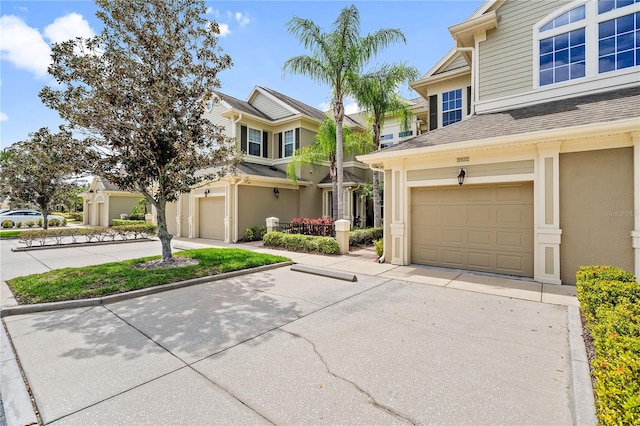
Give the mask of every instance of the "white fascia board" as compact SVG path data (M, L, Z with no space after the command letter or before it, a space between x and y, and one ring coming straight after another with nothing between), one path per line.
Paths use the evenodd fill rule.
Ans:
M491 138L444 144L396 151L367 154L355 157L360 161L370 165L378 165L390 160L404 159L409 156L413 157L445 152L468 151L481 149L518 146L524 143L534 144L546 142L571 140L626 133L637 132L640 117L636 117L612 122L604 122L547 130L495 137Z

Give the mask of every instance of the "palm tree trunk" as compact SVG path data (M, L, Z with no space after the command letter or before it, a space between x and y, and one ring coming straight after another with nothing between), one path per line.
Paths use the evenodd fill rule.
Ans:
M342 93L337 93L334 105L334 116L336 123L336 152L337 196L337 215L338 219L343 219L343 173L343 132L344 108L342 96Z
M373 171L372 181L373 201L373 205L374 227L378 227L382 226L381 209L380 189L379 174L377 171ZM380 123L380 114L376 114L374 118L373 131L373 150L376 151L379 149L380 137L380 132L381 128Z

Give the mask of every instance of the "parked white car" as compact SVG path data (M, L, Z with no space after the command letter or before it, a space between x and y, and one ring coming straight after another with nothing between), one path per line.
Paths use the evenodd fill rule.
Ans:
M22 225L22 227L27 227L27 222L31 221L35 224L34 226L38 227L38 221L43 219L43 214L35 210L13 210L0 214L0 225L6 220L10 221L14 224L10 227L14 227L19 221ZM47 219L50 223L52 219L58 220L61 224L66 222L64 218L60 216L56 215L48 215Z

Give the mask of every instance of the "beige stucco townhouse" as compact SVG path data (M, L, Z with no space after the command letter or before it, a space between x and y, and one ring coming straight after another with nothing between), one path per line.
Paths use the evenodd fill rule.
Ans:
M238 165L236 171L217 181L206 183L181 196L178 202L168 204L166 213L169 232L177 236L189 238L204 238L235 242L241 239L247 228L265 224L266 218L277 217L282 222L287 222L296 217L318 218L331 216L331 186L327 166L304 166L298 172L298 185L294 185L286 176L286 168L295 150L312 144L320 123L325 118L325 113L279 92L265 87L255 87L245 101L221 93L217 94L217 101L206 104L205 117L224 128L226 136L232 138L244 154L244 161ZM344 169L344 218L353 221L359 217L363 224L366 219L366 201L362 196L364 183L370 180L370 167L351 158L345 158ZM363 130L364 123L356 117L346 117L344 124L356 130Z
M577 267L587 264L612 264L640 274L640 72L640 3L631 1L541 1L493 0L484 3L468 20L449 28L455 47L419 80L410 84L429 104L429 132L358 159L385 173L385 261L397 265L419 264L528 277L543 283L574 284Z
M111 226L114 219L120 219L122 214L131 214L133 207L138 205L143 195L139 193L125 191L103 177L94 176L88 190L81 194L83 201L83 224L89 225L106 226Z

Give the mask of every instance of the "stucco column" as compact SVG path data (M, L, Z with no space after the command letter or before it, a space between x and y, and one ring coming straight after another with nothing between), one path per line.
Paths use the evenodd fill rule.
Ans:
M392 168L391 177L392 177L391 206L391 221L390 225L391 237L391 263L395 265L405 265L409 263L407 257L408 255L406 246L407 242L406 233L406 219L405 215L407 210L405 204L407 201L406 193L408 190L405 184L404 177L405 171L403 165Z
M266 219L266 224L267 232L272 232L276 231L279 225L279 218L275 217L270 217Z
M640 132L634 132L632 136L634 151L634 173L633 177L634 211L634 229L631 233L632 242L632 246L634 250L634 273L636 277L640 277Z
M340 247L340 254L349 254L349 242L350 220L340 219L335 222L336 239Z
M561 284L560 273L560 248L562 231L559 226L559 210L560 205L559 190L559 159L560 143L551 143L538 145L538 155L536 179L534 183L534 224L536 232L534 255L534 279L539 282L550 284Z

